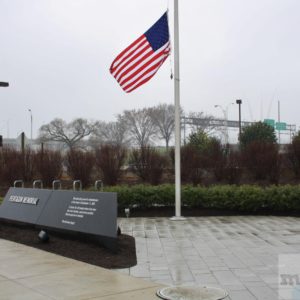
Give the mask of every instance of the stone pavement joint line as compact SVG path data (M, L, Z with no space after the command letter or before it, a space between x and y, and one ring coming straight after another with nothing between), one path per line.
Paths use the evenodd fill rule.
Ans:
M300 253L300 219L293 217L255 216L223 216L221 217L190 217L183 221L172 221L167 218L125 218L119 219L119 224L123 233L135 236L138 265L128 269L116 270L123 273L149 280L155 283L168 285L199 286L206 286L221 287L228 291L231 300L250 300L254 299L263 300L278 300L277 282L278 266L278 254Z

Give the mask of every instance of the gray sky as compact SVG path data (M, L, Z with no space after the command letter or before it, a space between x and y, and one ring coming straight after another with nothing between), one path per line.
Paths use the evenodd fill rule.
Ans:
M30 116L28 109L32 110L35 137L39 127L57 117L70 121L77 117L109 121L124 110L151 106L162 102L173 103L173 83L170 79L171 60L167 60L151 81L130 94L125 94L109 72L109 67L115 56L149 28L163 13L169 5L171 32L173 27L172 0L109 0L0 0L0 81L10 81L10 88L0 88L0 131L6 138L8 131L11 138L23 131L30 136ZM222 110L214 108L214 104L226 105L238 98L243 99L242 112L244 120L254 121L263 118L277 118L277 101L280 100L282 121L299 125L300 91L299 77L300 65L300 0L179 0L181 93L181 104L186 111L202 111L222 118ZM229 107L228 118L238 120L237 105Z

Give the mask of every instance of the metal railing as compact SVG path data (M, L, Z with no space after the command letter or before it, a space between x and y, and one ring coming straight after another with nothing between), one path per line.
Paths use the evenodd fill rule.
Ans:
M13 186L16 187L17 187L18 184L21 184L21 187L24 188L24 181L22 180L15 180Z
M102 180L96 180L95 183L95 190L98 191L99 189L99 185L100 187L100 191L104 192L103 191L103 184Z
M43 184L42 180L36 180L34 181L33 182L33 188L37 188L36 185L38 184L41 186L38 188L43 189Z
M79 191L83 190L82 189L82 184L81 180L74 180L73 183L73 190L76 191L76 189L77 191L76 186L79 186Z
M62 187L61 180L54 180L52 183L52 189L55 190L55 186L58 185L59 188L57 189L62 189Z

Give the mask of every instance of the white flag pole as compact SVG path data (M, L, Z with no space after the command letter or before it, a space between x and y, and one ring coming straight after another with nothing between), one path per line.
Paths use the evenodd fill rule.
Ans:
M181 184L180 155L181 139L180 132L181 128L180 119L180 85L179 62L179 33L178 10L178 0L174 0L174 86L175 108L175 216L170 219L175 220L182 220L186 218L181 217Z

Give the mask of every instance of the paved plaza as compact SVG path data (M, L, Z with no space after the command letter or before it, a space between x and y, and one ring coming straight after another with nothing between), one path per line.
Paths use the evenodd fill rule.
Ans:
M299 294L295 297L278 297L278 257L285 254L289 257L297 257L300 250L300 218L284 217L239 216L235 217L198 217L188 218L184 221L171 221L167 218L138 218L118 219L123 232L132 235L136 238L136 242L138 265L132 268L112 271L12 242L0 239L0 299L3 300L86 299L118 300L141 299L145 300L156 299L155 292L160 288L166 285L201 286L221 287L227 290L230 296L225 300L271 300L284 299L295 300L300 299Z
M188 218L184 221L172 221L167 218L137 218L119 219L122 232L134 236L136 240L137 256L138 264L134 267L117 271L162 284L171 285L191 285L223 287L229 292L231 300L278 299L278 258L280 254L291 254L300 253L300 218L289 217L259 216L226 216L222 217L194 217Z

